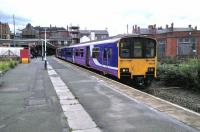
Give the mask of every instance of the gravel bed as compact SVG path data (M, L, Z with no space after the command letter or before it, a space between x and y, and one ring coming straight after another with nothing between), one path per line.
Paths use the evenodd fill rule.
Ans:
M155 96L163 99L176 104L192 110L197 112L200 113L200 93L189 90L179 87L171 87L165 86L160 82L153 82L153 84L147 89L142 90L147 93L151 94Z

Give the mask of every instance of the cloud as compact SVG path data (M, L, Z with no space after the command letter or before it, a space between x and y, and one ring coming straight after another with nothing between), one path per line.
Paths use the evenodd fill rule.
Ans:
M108 28L109 34L114 35L126 32L126 25L129 24L129 32L131 31L132 25L138 24L141 27L146 27L150 24L156 24L159 26L164 26L173 22L177 26L185 27L190 24L194 25L198 25L200 20L200 16L197 12L198 6L198 0L169 0L167 1L155 0L94 0L36 0L1 0L0 9L8 14L9 18L8 19L9 23L12 23L12 14L15 14L16 18L16 23L22 23L31 22L32 25L37 26L39 25L44 26L54 25L66 27L71 24L78 25L83 29L87 28L88 29L103 29Z
M0 21L7 23L10 25L13 25L13 14L9 14L5 13L2 11L0 11ZM28 19L20 16L14 16L15 20L15 24L18 28L18 26L23 26L27 24L29 22L30 22L32 21Z

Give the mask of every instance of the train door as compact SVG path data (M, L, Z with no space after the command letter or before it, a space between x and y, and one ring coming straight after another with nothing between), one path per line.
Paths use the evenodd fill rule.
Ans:
M73 47L72 52L72 62L75 63L75 49Z
M104 48L103 55L103 65L105 66L106 70L107 73L108 71L108 67L111 63L112 49L113 48Z
M88 45L86 48L86 66L89 66L90 53L90 47Z

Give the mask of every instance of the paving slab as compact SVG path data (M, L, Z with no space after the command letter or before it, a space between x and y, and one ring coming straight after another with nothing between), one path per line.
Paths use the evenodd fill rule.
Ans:
M60 100L60 104L63 105L72 105L79 104L78 100L74 99L75 100L68 100L62 99L64 100Z
M92 129L80 130L76 130L71 132L101 132L99 128L93 128Z
M62 99L61 106L62 108L69 124L70 130L83 130L95 128L98 126L96 124L84 109L80 103L78 102L70 91L71 90L67 91L67 92L62 89L63 90L60 90L56 89L61 87L54 87L61 102ZM58 84L57 83L55 80L59 80L59 82L63 82L60 84L64 84L64 83L60 77L59 77L55 71L54 72L53 71L54 75L52 75L53 67L52 69L50 65L49 67L51 68L50 71L47 69L52 82L54 86ZM74 100L73 102L71 101ZM66 104L67 103L69 104Z
M65 131L66 132L70 132L70 130L66 119L61 107L59 103L60 102L54 89L52 85L47 72L44 68L44 62L39 58L37 59L32 59L30 64L18 64L18 66L13 69L8 71L4 76L3 83L0 87L0 132L61 132Z

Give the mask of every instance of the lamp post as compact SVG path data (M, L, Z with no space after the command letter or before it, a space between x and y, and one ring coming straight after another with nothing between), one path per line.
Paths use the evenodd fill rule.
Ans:
M42 62L44 59L43 60L44 55L43 57L44 53L43 44L43 39L42 42Z
M46 71L47 68L47 64L46 51L46 27L45 29L45 56L44 61L45 59L44 67Z

